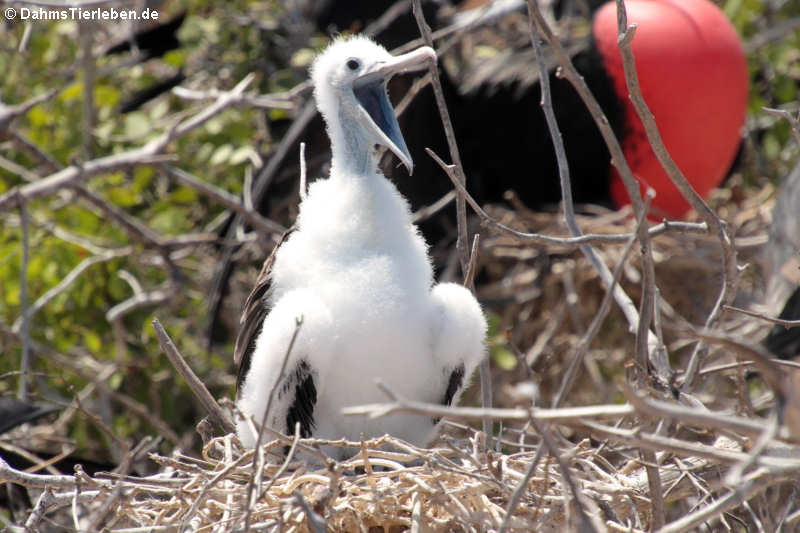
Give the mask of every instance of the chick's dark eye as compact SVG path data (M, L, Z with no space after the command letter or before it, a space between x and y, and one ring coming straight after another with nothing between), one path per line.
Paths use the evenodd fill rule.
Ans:
M354 59L349 59L346 64L349 69L353 71L357 70L360 66L360 62L358 60Z

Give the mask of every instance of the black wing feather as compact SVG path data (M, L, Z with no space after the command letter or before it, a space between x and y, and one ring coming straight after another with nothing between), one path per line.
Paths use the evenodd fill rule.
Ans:
M451 405L456 394L463 385L465 370L464 364L462 363L454 368L451 372L448 381L447 387L441 401L442 405L449 406ZM439 423L440 419L439 417L434 417L433 420L434 425Z
M294 388L294 399L287 412L286 423L286 434L293 435L296 423L300 422L300 437L305 438L310 438L315 424L313 413L317 398L317 392L313 377L312 369L305 360L299 361L293 374L284 385L284 390L287 392Z
M241 388L250 368L252 355L256 341L262 329L264 320L270 311L269 302L269 296L271 291L272 273L272 267L274 263L277 250L296 228L292 227L284 233L264 263L252 291L246 301L244 310L240 320L240 328L236 340L234 351L234 361L238 366L236 386L237 396L241 393Z
M457 392L463 384L465 369L464 365L460 364L451 372L448 383L442 403L446 406L450 406Z

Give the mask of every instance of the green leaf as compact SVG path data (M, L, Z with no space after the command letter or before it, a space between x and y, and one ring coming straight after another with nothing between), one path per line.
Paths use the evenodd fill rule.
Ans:
M113 121L107 121L98 125L94 130L94 134L100 141L109 142L113 133L115 125Z
M180 187L174 191L170 194L170 198L174 201L178 203L189 204L194 203L198 197L197 193L194 189L187 187Z
M227 162L230 158L233 152L233 146L229 144L225 144L220 146L219 146L209 160L209 164L213 166L221 165Z
M117 372L112 375L109 379L109 387L113 390L119 390L119 389L123 382L123 373Z
M102 347L102 340L98 334L92 330L86 329L84 332L84 341L87 347L91 352L96 353L100 352Z
M155 174L155 172L153 168L149 166L139 166L134 169L132 183L132 188L138 192L143 190L149 186Z
M116 187L112 188L107 191L108 198L115 204L121 207L130 207L140 203L140 199L138 195L133 192L130 188L122 186L123 187Z
M13 285L6 290L6 301L8 305L13 307L17 307L21 305L20 292L19 285Z
M50 116L47 112L42 105L37 105L28 112L27 117L32 127L42 127L47 125Z
M153 228L161 233L174 234L187 230L190 222L189 217L189 212L184 208L176 206L172 206L169 210L163 211L154 216L151 222Z
M514 370L517 365L517 359L514 354L504 347L500 345L495 345L491 347L491 356L496 365L502 369L507 371Z
M207 132L212 135L217 135L223 130L224 124L223 120L219 117L214 117L206 122L204 127Z
M257 156L257 155L253 147L248 145L236 149L231 155L228 162L232 165L236 165L247 162L252 158Z
M307 48L302 48L295 53L292 57L290 61L291 66L299 68L306 67L310 65L313 60L315 56L314 50Z
M120 93L118 89L112 86L103 84L95 87L94 92L95 103L99 107L112 107L116 106L120 98Z
M60 100L65 103L70 103L76 100L80 99L81 95L83 91L83 83L79 81L76 81L63 90L59 96Z
M169 111L169 102L165 99L161 99L155 103L150 111L150 117L154 120L160 119L165 116Z
M149 119L144 113L138 112L134 112L126 115L125 118L124 135L129 138L136 139L143 137L151 131L151 124Z
M184 66L186 62L187 54L186 50L181 49L168 51L163 57L163 61L169 65L176 68L180 68Z

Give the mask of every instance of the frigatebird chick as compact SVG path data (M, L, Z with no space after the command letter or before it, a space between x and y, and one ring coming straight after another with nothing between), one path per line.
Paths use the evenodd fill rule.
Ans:
M312 74L317 105L326 123L332 147L331 176L313 182L301 204L296 224L265 262L256 286L247 301L236 343L238 408L259 425L269 404L267 426L292 435L298 422L302 437L355 440L388 434L422 446L434 436L436 422L430 418L409 414L397 414L375 419L342 415L341 408L389 400L376 384L378 380L396 395L411 400L449 405L457 402L472 373L485 354L486 319L471 292L454 283L435 284L426 243L412 221L408 203L378 169L376 146L386 146L412 172L413 164L385 89L388 79L397 72L423 67L437 59L434 51L426 46L396 58L367 38L360 36L336 39L313 63ZM238 420L238 434L244 446L254 447L256 437L246 420ZM296 323L302 316L302 325L281 373ZM340 459L349 453L339 447L325 450Z

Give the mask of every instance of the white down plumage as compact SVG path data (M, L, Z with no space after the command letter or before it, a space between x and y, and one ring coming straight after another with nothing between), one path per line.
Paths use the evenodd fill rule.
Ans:
M314 181L301 205L295 228L266 262L243 316L235 356L240 365L238 384L238 407L260 425L272 388L278 383L267 420L269 427L292 435L298 422L303 436L355 440L388 434L422 445L432 437L436 422L424 416L399 414L377 419L341 415L343 407L388 400L375 384L378 379L397 395L419 402L455 403L485 352L486 322L479 305L470 292L457 284L434 284L427 246L412 222L408 203L377 168L375 145L388 146L410 171L413 165L386 93L386 83L393 73L435 61L435 51L426 47L396 58L366 37L335 40L314 62L312 73L317 103L333 145L330 178ZM240 419L237 432L245 446L254 446L255 437L248 424ZM282 376L280 370L299 316L304 320Z

